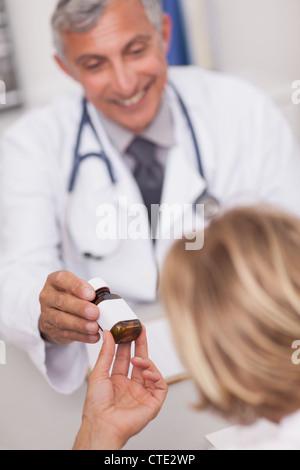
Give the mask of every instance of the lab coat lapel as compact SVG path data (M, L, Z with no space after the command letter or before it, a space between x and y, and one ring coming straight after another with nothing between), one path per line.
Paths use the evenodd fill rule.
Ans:
M187 204L194 203L199 196L204 192L207 187L207 184L200 174L197 169L186 156L187 152L187 148L179 144L170 153L167 164L164 185L162 200L162 204Z
M128 233L118 231L117 238L108 243L110 253L115 249L114 253L95 264L96 271L90 274L94 277L100 274L112 285L119 294L126 298L149 300L154 300L156 296L157 276L157 268L156 261L153 256L153 246L151 238L133 238L129 228L134 224L133 216L126 217L128 209L132 211L143 203L141 194L132 173L108 137L93 106L89 105L89 113L102 145L112 164L117 181L115 187L106 181L104 185L100 183L98 200L104 205L112 203L116 204L118 216L122 211L121 218L118 217L118 223L122 223L122 228ZM137 211L142 229L149 230L147 210L143 213ZM101 245L104 250L105 241ZM126 219L129 225L126 226Z
M172 149L169 155L166 172L162 201L169 204L176 203L185 204L194 203L197 198L202 194L207 187L207 183L202 177L199 170L194 147L191 136L191 132L178 100L173 90L169 86L167 90L169 102L171 107L174 125L174 132L176 141L176 145ZM193 124L196 130L196 123Z
M175 134L177 143L170 152L166 168L164 185L160 211L159 223L156 235L158 239L156 248L157 260L160 266L163 263L165 256L173 241L191 232L195 229L193 213L193 206L197 200L207 188L207 184L200 174L195 156L195 151L190 134L190 130L184 117L177 100L169 89L170 101L173 115L175 130Z

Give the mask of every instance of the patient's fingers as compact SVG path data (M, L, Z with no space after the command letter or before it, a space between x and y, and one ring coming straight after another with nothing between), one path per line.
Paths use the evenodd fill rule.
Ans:
M135 357L147 359L145 358L148 358L148 347L146 335L146 330L144 326L143 327L142 331L135 343ZM144 385L144 378L142 373L143 371L140 367L136 367L134 366L132 371L131 378L137 382L142 383L140 384Z
M168 387L162 375L153 362L149 359L136 358L132 358L132 363L135 369L139 369L141 372L144 387L150 391L151 393L157 400L160 408L167 394ZM140 378L137 379L140 381Z
M114 358L115 350L115 342L113 337L111 333L107 331L103 331L103 345L102 347L92 374L94 378L108 378L111 366Z
M142 327L142 331L140 335L135 342L135 356L138 357L144 358L148 358L148 346L146 333L146 329L144 325Z
M131 343L128 343L124 344L120 344L117 349L114 365L112 371L112 376L119 375L123 375L127 377L128 376L131 357Z

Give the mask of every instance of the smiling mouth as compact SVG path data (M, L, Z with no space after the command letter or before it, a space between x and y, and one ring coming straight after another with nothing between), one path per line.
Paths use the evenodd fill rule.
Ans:
M143 99L147 93L152 84L152 82L149 84L143 89L130 98L123 100L114 100L115 104L116 104L124 108L130 108L135 106L139 104Z
M123 107L127 107L127 108L137 104L143 99L147 91L148 90L144 89L139 92L131 98L125 100L119 101L118 102L119 105Z

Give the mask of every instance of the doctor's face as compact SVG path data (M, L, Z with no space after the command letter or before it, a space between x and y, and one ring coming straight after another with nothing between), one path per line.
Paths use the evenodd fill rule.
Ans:
M166 54L168 50L171 26L169 18L164 14L162 35L161 35L149 21L140 0L115 0L103 13L97 25L91 30L83 34L73 33L64 33L62 38L65 50L66 63L59 61L62 68L83 86L87 99L94 104L96 108L111 120L137 134L142 133L154 118L159 108L167 77L167 69Z

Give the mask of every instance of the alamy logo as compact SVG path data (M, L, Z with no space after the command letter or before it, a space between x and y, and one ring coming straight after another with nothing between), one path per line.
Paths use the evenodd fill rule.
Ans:
M292 349L296 349L296 350L292 355L292 363L295 365L299 365L300 363L300 340L295 340L292 345Z
M0 365L5 365L6 363L6 346L5 342L0 340Z
M204 244L204 231L205 225L204 208L203 204L163 204L151 204L150 231L148 226L142 220L148 219L147 207L143 204L129 204L127 196L120 196L118 200L117 204L102 204L97 208L96 215L99 220L97 224L96 231L97 238L102 241L113 240L136 240L155 239L166 240L181 239L183 234L189 242L186 243L186 250L190 251L201 250Z
M6 86L4 81L0 80L0 106L1 104L5 105L6 103Z
M299 105L300 103L300 80L297 80L292 83L292 87L295 91L292 94L292 103L296 105Z

